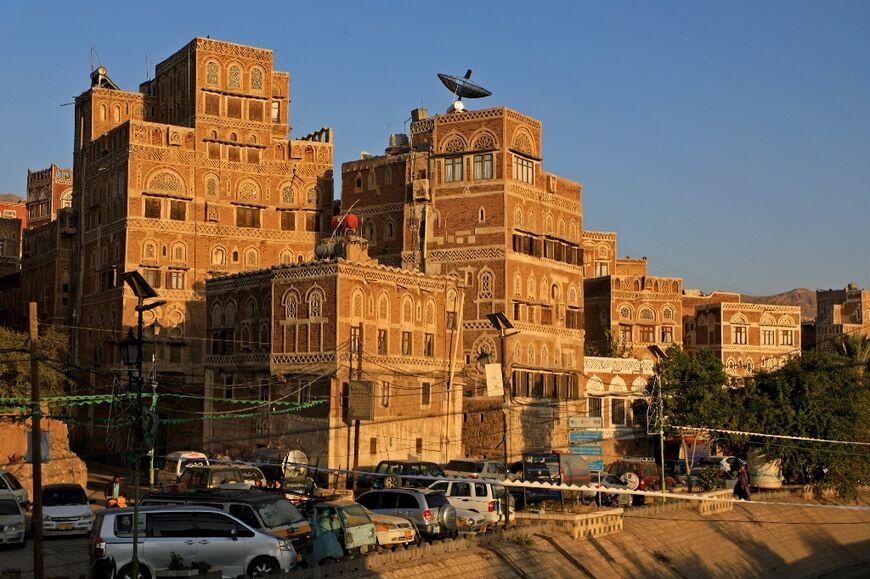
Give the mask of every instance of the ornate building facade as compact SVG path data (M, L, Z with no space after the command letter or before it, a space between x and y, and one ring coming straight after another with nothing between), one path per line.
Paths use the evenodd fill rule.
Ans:
M35 171L28 170L26 207L28 219L27 228L36 228L57 218L57 211L62 208L72 207L72 188L73 184L72 169L68 168L62 168L52 164L49 168Z
M684 350L689 353L705 350L710 350L720 357L729 376L739 378L752 375L757 370L776 370L792 357L801 354L801 311L799 306L756 304L737 302L722 302L696 306L693 314L684 316Z
M587 351L606 357L617 356L655 361L657 353L649 347L656 347L663 351L672 346L680 347L683 341L682 326L682 278L648 276L647 259L609 259L616 251L615 234L588 232L583 238L592 242L588 248L595 253L588 261L596 263L597 273L612 272L584 280Z
M817 350L825 352L837 352L842 353L841 340L846 336L865 336L870 338L870 291L859 288L854 284L849 284L846 288L839 290L820 290L816 291L817 301L817 315L815 327L815 345Z
M342 167L342 209L352 209L361 216L362 233L370 240L372 256L386 263L437 274L453 274L465 281L462 303L463 351L466 371L483 391L477 360L483 354L489 354L493 363L502 360L498 333L486 316L502 311L522 337L508 337L506 361L515 395L537 398L574 399L581 397L580 376L583 355L582 216L580 184L544 171L542 163L542 123L506 107L429 116L424 109L413 110L410 142L398 135L384 155L345 163Z
M331 213L332 181L332 132L325 128L300 139L288 139L289 74L273 70L273 51L205 38L196 38L156 67L155 78L141 84L137 93L120 90L101 67L91 74L91 87L75 99L74 206L79 217L76 243L73 315L79 330L74 336L73 349L78 365L90 368L92 382L102 371L120 366L115 343L136 321L136 298L120 281L120 273L138 270L166 303L144 314L148 340L153 341L158 374L180 383L202 383L205 343L205 280L213 276L310 258Z
M219 416L223 412L239 412L239 399L264 401L251 417L204 424L207 449L241 457L260 444L305 451L312 463L333 468L350 468L356 450L360 465L375 465L381 459L412 458L444 462L461 452L463 385L456 368L462 364L460 330L456 324L461 288L459 278L388 267L367 258L366 239L350 234L329 240L332 249L323 249L324 258L222 277L206 281L207 315L211 351L206 357L206 390L215 405L207 410ZM359 437L353 435L352 421L346 419L349 389L358 382L368 389L360 395L373 407L372 419L361 420ZM291 404L315 404L301 410L292 409Z

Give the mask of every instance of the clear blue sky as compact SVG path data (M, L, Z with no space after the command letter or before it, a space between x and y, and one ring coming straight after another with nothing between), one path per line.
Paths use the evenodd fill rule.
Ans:
M433 113L443 113L451 100L434 75L439 72L462 74L469 67L494 96L468 105L473 108L505 105L543 120L545 169L584 183L584 228L618 232L619 255L649 256L652 274L683 276L686 286L767 294L799 287L842 287L850 280L870 289L870 1L695 2L297 2L283 1L219 2L18 2L5 4L0 22L0 192L25 193L26 169L71 164L73 107L62 105L87 88L91 46L120 87L135 91L153 65L199 35L274 49L276 67L291 74L291 122L298 136L328 125L336 130L336 167L365 151L382 153L389 132L401 132L411 109L423 105Z

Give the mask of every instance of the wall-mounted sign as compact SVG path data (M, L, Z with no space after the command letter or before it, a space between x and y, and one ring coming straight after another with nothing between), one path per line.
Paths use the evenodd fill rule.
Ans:
M573 429L576 428L602 428L603 424L602 417L578 416L571 416L569 419L569 428Z
M594 430L586 431L577 430L573 431L569 431L569 442L573 443L578 442L598 442L602 441L602 431Z

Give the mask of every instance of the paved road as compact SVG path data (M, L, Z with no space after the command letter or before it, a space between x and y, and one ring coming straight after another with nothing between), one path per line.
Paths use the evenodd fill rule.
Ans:
M44 566L46 578L51 577L67 577L71 579L77 579L81 576L88 576L88 538L83 536L74 537L53 537L44 539ZM7 570L20 570L22 578L33 577L33 541L29 539L24 549L0 549L0 573Z

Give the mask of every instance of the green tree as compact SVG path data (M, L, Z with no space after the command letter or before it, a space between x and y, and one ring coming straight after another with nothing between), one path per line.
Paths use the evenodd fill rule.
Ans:
M666 353L667 357L658 365L657 374L660 381L663 413L665 428L669 425L695 428L674 430L680 440L687 471L693 466L697 443L705 428L720 428L729 423L732 411L728 391L728 379L721 361L716 355L708 351L702 351L694 355L687 354L676 347L670 347ZM646 416L646 401L641 401L635 408L635 416ZM654 387L654 377L648 386L651 391Z
M31 373L30 340L28 334L0 326L0 397L31 397ZM46 326L40 334L39 343L39 356L40 388L42 396L55 396L65 394L69 380L65 374L69 360L68 339L66 335L50 326Z
M837 355L806 352L801 357L793 359L775 372L762 373L747 381L746 388L733 394L734 405L740 408L740 430L805 438L865 442L870 441L870 393L866 376L852 359ZM843 498L855 496L860 479L870 471L870 452L867 447L764 437L750 441L770 458L778 459L787 478L813 485L818 493L831 487Z

